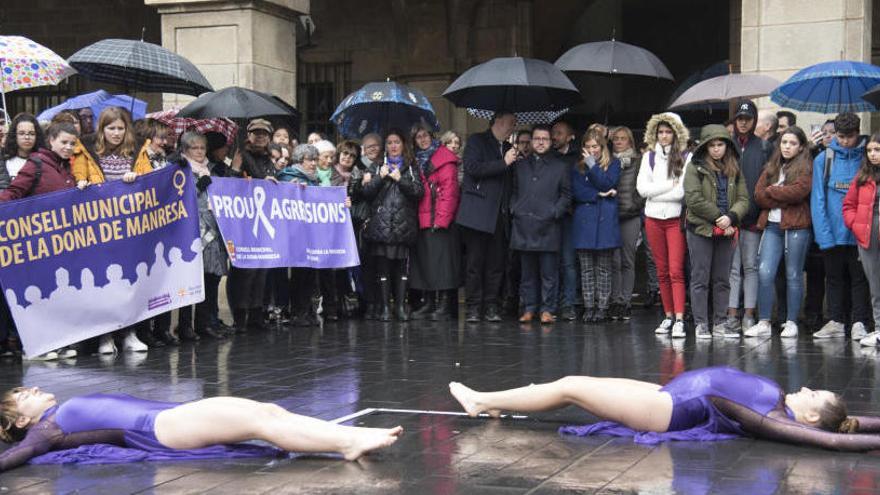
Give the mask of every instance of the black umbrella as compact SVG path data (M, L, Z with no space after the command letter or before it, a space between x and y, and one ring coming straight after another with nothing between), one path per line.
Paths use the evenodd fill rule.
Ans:
M872 87L866 92L861 95L861 98L870 103L876 107L880 108L880 84Z
M469 69L454 81L442 95L459 107L495 111L524 112L559 110L567 108L581 101L580 93L567 76L552 64L541 60L518 57L493 59Z
M575 46L562 55L554 64L563 71L573 71L592 72L613 75L620 74L646 76L669 79L674 79L668 69L658 57L646 49L611 39L607 41L586 43Z
M247 120L259 117L296 117L296 109L279 98L262 92L233 86L215 92L205 93L181 109L177 116L183 118L189 118L202 119L224 117L225 118Z
M106 39L83 48L69 58L67 62L86 78L96 81L118 84L127 88L148 92L165 92L197 96L213 89L203 74L187 59L155 44L136 40L114 39Z

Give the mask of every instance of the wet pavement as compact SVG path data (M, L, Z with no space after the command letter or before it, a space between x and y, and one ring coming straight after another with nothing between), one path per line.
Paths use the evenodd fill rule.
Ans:
M347 424L382 427L400 424L407 430L394 447L356 462L345 462L333 456L299 456L288 459L255 459L84 466L25 466L0 475L0 493L321 493L510 494L615 493L752 494L793 493L880 493L880 455L839 453L748 439L709 443L675 442L650 447L611 437L571 438L556 433L560 425L591 422L595 419L574 408L504 420L475 419L442 413L460 411L446 389L449 380L461 381L477 389L499 389L555 379L570 374L627 377L664 383L684 370L726 364L773 378L789 391L804 386L842 392L852 414L880 414L880 358L874 349L862 349L847 339L814 343L807 334L792 342L777 339L717 339L708 342L655 336L656 311L638 310L631 321L593 325L578 323L521 326L511 320L498 324L337 322L318 329L277 329L270 332L237 336L228 341L208 341L107 358L89 355L55 363L21 363L13 359L0 360L0 386L37 385L56 394L60 401L84 393L125 393L149 399L180 401L227 394L278 403L294 412L330 419L354 416Z

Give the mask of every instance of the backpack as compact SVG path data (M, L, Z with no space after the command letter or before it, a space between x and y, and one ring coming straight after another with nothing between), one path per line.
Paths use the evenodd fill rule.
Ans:
M42 174L42 161L39 157L33 156L29 158L35 165L35 169L34 178L25 196L26 197L31 196L38 186L40 182Z

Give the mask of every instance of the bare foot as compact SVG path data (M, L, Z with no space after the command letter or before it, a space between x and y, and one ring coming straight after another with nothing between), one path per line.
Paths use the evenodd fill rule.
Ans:
M500 410L495 409L487 410L479 403L478 398L479 393L458 382L450 382L449 387L451 393L462 406L469 416L474 417L485 411L492 417L497 418L500 416Z
M374 450L388 447L397 441L403 430L402 426L398 426L390 429L370 428L362 428L354 434L350 445L341 452L346 460L353 461L366 454Z

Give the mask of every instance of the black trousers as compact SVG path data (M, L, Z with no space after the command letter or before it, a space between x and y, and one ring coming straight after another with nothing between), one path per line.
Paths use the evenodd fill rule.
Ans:
M307 314L313 311L312 299L315 294L318 278L318 270L310 268L304 268L300 267L291 269L290 289L291 299L291 308L296 315Z
M267 269L244 269L231 267L227 282L227 295L230 308L235 309L259 309L263 307L263 295L266 287Z
M205 273L205 300L195 305L181 307L179 311L179 322L178 324L180 328L189 327L194 328L198 331L209 326L213 326L218 319L218 299L219 285L221 277L213 274ZM196 320L193 323L193 312ZM169 325L170 323L170 313L168 313L169 317Z
M868 327L872 321L872 313L868 283L858 256L858 250L856 246L837 246L823 252L826 284L826 292L828 299L828 317L832 320L845 324L849 323L862 322Z
M505 267L508 255L508 241L503 234L504 230L502 222L507 221L503 215L499 215L498 226L493 234L478 231L463 227L461 229L462 239L465 246L466 266L465 280L466 302L469 310L478 310L483 306L498 305L505 272Z

